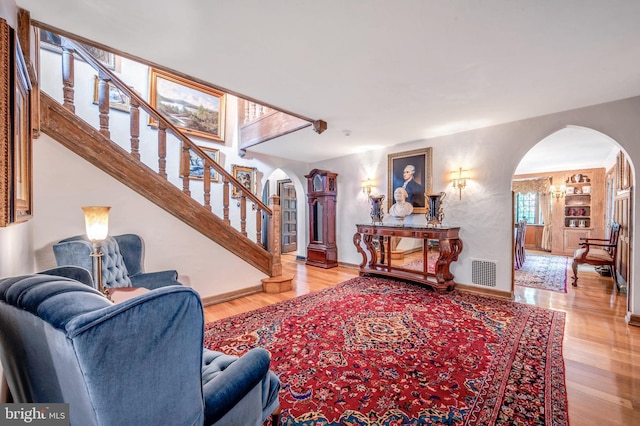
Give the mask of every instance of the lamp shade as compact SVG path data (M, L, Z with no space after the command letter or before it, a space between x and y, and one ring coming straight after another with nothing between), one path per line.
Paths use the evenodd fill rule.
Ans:
M82 208L85 217L86 233L90 241L96 242L105 240L108 234L108 222L110 206L86 206Z

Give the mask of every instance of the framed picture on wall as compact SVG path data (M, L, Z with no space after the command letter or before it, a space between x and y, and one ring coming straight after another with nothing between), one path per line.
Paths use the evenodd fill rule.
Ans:
M31 85L25 61L15 32L11 30L13 44L14 66L13 70L14 76L13 92L14 92L12 120L13 130L12 134L13 140L11 152L13 161L12 201L11 218L12 222L21 222L32 218L32 139L30 115Z
M388 208L390 209L395 202L393 194L398 187L403 187L407 192L408 196L407 201L413 205L413 213L425 213L425 193L431 193L432 189L432 147L421 149L390 154L388 156Z
M193 150L189 149L189 170L184 170L184 166L182 166L181 177L188 173L189 179L203 179L204 175L204 169L205 167L203 158L197 155ZM200 147L212 160L218 163L219 161L219 150L206 147ZM210 168L210 182L219 182L220 178L219 174L214 168Z
M250 192L255 195L256 191L256 177L257 173L256 168L252 167L248 167L236 165L232 165L232 176L237 180ZM241 196L240 193L234 185L232 188L232 198L238 198Z
M150 92L149 101L152 106L166 117L169 122L187 134L220 142L224 142L225 114L225 93L198 83L156 69L150 68ZM157 126L157 121L151 116L149 124L153 126Z

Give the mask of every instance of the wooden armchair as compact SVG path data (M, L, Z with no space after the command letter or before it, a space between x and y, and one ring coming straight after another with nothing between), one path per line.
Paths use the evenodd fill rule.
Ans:
M611 270L611 275L617 288L616 264L617 250L617 246L620 230L620 225L614 222L611 227L609 239L585 238L581 238L582 242L578 244L583 247L577 249L574 254L572 265L573 275L573 280L572 285L577 287L577 269L579 264L588 264L596 266L609 266Z

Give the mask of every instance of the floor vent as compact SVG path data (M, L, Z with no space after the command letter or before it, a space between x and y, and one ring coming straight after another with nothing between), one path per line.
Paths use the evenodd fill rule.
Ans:
M478 285L489 287L496 287L496 262L488 260L472 259L472 283Z

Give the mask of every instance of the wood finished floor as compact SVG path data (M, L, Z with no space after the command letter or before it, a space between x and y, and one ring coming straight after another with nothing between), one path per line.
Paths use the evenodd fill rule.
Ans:
M624 319L626 311L626 295L616 291L611 278L598 275L590 266L586 265L579 268L579 287L573 288L569 283L567 294L515 286L515 301L566 312L566 318L563 351L564 355L570 424L576 426L593 426L640 425L640 327L627 326ZM335 285L358 275L356 269L341 267L326 269L305 266L293 256L285 255L282 260L285 273L295 274L292 291L278 294L256 294L205 308L205 318L207 322L245 312Z

